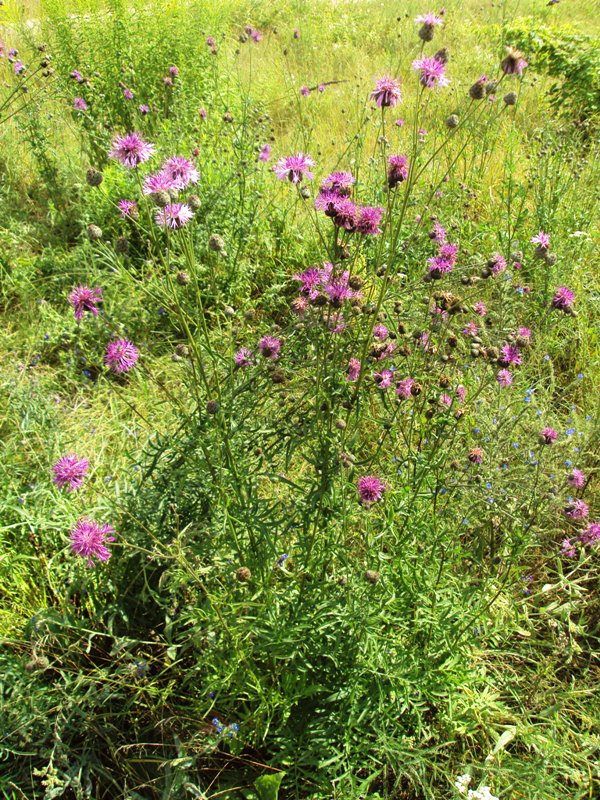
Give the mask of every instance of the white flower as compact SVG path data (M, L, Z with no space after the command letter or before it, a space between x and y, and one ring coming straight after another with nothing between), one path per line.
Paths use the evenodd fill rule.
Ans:
M483 786L476 790L469 790L467 796L467 800L498 800L500 799L493 795L492 794L489 786Z
M468 786L471 780L471 775L467 773L457 777L454 785L460 794L465 794Z

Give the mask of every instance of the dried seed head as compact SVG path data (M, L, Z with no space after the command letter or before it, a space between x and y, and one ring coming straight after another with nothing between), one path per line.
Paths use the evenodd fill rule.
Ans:
M93 242L102 239L103 233L100 227L94 224L89 224L87 230L89 239Z
M452 129L456 128L459 124L460 120L457 114L451 114L446 120L446 126L451 129Z
M95 169L90 167L86 173L86 182L91 186L95 187L100 186L103 180L103 176L102 173Z
M367 570L365 573L365 578L370 584L375 584L379 581L380 577L380 572L373 570Z
M249 582L252 576L251 571L248 567L240 567L236 572L236 579L240 582Z

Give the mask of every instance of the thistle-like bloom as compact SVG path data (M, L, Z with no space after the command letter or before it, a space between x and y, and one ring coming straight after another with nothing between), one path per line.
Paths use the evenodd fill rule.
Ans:
M310 90L308 86L304 85L299 89L301 96L306 97L310 95Z
M439 398L439 400L440 404L446 407L450 407L452 404L452 397L444 392Z
M172 176L162 170L160 172L146 176L143 182L143 194L148 195L155 194L162 191L166 191L169 192L177 189L176 183Z
M523 71L528 65L528 63L525 59L522 52L517 49L512 47L507 47L507 55L501 63L501 68L505 75L516 75L521 76Z
M99 287L91 288L83 285L79 285L72 290L68 297L68 301L74 307L74 316L77 321L82 320L85 310L95 315L98 315L99 311L97 304L102 302L103 289Z
M86 101L83 99L85 98L77 97L73 99L73 108L77 110L85 111L88 107Z
M432 240L441 245L447 243L447 231L440 223L436 222L433 226L432 230L429 235Z
M263 357L273 360L276 360L279 356L282 344L280 340L273 336L266 335L259 341L258 346L259 351Z
M16 61L13 66L14 73L18 76L22 74L26 69L26 68L25 64L20 61Z
M466 396L466 390L464 386L460 385L458 385L455 390L458 401L462 404L465 402Z
M586 477L583 471L579 469L574 468L568 476L567 481L570 485L576 488L581 488L585 485Z
M373 329L373 336L381 341L385 340L389 334L389 330L385 325L381 324L377 324Z
M372 236L380 234L382 230L378 227L382 217L385 212L385 208L375 207L368 207L366 206L359 209L359 216L356 225L356 231L361 234Z
M427 88L432 88L441 87L449 85L449 80L446 76L446 67L443 62L434 57L424 57L413 61L412 68L419 72L420 84Z
M600 522L590 522L586 528L582 533L580 537L582 544L587 545L589 544L594 545L600 544Z
M348 197L339 196L335 206L335 216L333 216L333 221L336 226L344 229L350 232L355 231L357 227L359 216L359 211L354 203Z
M394 377L394 373L389 369L385 369L378 373L374 373L374 379L377 386L381 389L386 389L390 387L392 383Z
M492 274L495 275L499 274L505 271L507 267L507 263L505 258L499 253L494 253L491 257L488 262L488 266Z
M567 504L563 509L563 513L570 518L577 520L586 518L589 514L589 506L581 499L574 499Z
M371 504L380 501L387 487L385 483L376 476L370 475L359 478L356 485L360 501L364 505L368 507Z
M505 367L512 365L520 365L522 362L522 357L517 346L509 344L506 344L501 347L499 362Z
M389 76L383 76L376 81L375 87L370 96L370 99L374 100L379 108L396 107L401 100L401 95L400 82Z
M69 492L73 492L79 489L83 484L83 480L89 468L89 462L87 458L80 459L76 454L68 454L61 457L52 467L53 477L53 482L62 489L66 487Z
M123 91L123 97L127 100L131 100L134 98L134 94L132 90L128 88L124 88Z
M72 79L79 83L83 83L84 79L82 73L78 70L74 69L70 74L71 79Z
M113 140L111 149L108 156L117 160L124 166L128 168L135 168L149 159L154 152L155 148L154 144L144 141L138 133L132 132L122 137L117 136Z
M513 377L511 372L507 369L500 369L496 376L496 380L501 388L506 388L510 386L513 381Z
M173 77L177 77L179 74L179 69L177 66L173 65L169 67L169 72Z
M575 295L573 291L567 287L563 286L557 288L552 299L551 304L553 308L563 311L570 311L575 301Z
M539 233L530 239L532 244L536 244L540 249L544 250L548 250L550 246L550 236L543 231L539 231Z
M408 158L404 155L393 155L388 158L389 169L388 167L388 184L389 188L394 188L397 184L402 182L408 178L409 170L409 165Z
M253 355L252 351L247 348L242 347L235 353L234 358L234 362L237 368L243 368L247 367L251 365L253 359Z
M106 366L116 373L124 373L130 371L135 365L139 357L139 350L133 343L125 339L118 339L110 342L107 346L104 359Z
M162 208L157 210L155 216L155 222L165 228L178 229L183 227L191 220L194 215L190 207L184 203L171 203Z
M309 168L314 166L315 162L311 157L300 152L295 155L281 158L273 168L277 176L281 180L288 180L294 184L300 183L303 179L312 180L313 174Z
M478 300L473 306L473 310L477 315L482 317L486 316L488 311L487 307L484 302Z
M415 382L410 376L398 382L396 389L396 394L400 397L405 399L409 399L413 396L412 393L412 388Z
M349 195L355 180L354 176L350 172L344 171L336 171L331 173L322 180L320 187L320 193L326 193L330 192L339 195Z
M361 364L360 360L356 358L351 358L348 364L347 371L347 380L351 382L357 381L360 375L361 368Z
M197 183L199 179L199 175L198 171L192 162L185 158L180 156L175 156L168 159L160 171L172 179L175 188L182 190L186 188L189 184L193 184Z
M568 538L564 538L561 544L561 554L568 558L574 558L576 555L576 550L572 540Z
M522 326L517 329L517 336L521 339L527 342L531 339L532 333L531 329L525 326Z
M84 518L78 520L75 526L70 533L71 546L73 553L86 559L87 566L94 566L94 557L100 561L106 561L110 558L111 554L109 550L106 546L107 542L115 541L112 535L115 531L109 524L99 524L93 520Z
M262 146L262 147L258 157L261 162L265 163L269 161L271 156L271 147L268 143Z
M150 113L150 107L146 104L140 104L138 107L138 111L144 116Z
M438 26L442 26L444 21L442 17L435 14L431 12L429 12L424 15L421 15L416 18L415 23L420 24L427 25L433 27Z
M558 436L558 432L554 429L550 427L545 427L539 434L540 441L542 444L549 445L553 444L557 440Z
M122 199L117 202L117 205L123 218L129 218L135 215L137 211L137 202L135 201L124 199Z

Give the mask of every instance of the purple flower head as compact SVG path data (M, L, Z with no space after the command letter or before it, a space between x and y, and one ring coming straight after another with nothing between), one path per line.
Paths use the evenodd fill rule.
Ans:
M314 174L308 169L316 164L311 157L300 152L295 155L281 158L273 168L277 176L281 180L288 180L295 184L300 183L303 179L312 180Z
M382 341L386 339L389 334L389 330L385 325L381 324L377 324L373 329L373 336L378 339Z
M144 141L139 134L133 132L121 137L117 136L113 140L111 149L108 156L117 160L124 166L128 168L136 168L140 164L146 162L154 152L154 144Z
M140 104L138 107L138 111L144 116L150 113L150 107L146 104Z
M259 351L263 357L273 360L276 360L279 356L282 344L280 340L272 336L266 335L259 341L258 346Z
M173 65L169 67L169 72L173 77L177 77L179 74L179 69L177 66Z
M421 24L426 25L432 27L439 26L443 26L443 18L429 11L428 13L418 16L415 21L417 24Z
M349 195L356 180L350 172L342 171L337 171L329 174L321 183L320 188L320 192L323 193L331 192L339 195Z
M575 299L575 295L572 290L565 286L561 286L556 289L551 302L553 308L563 311L569 311L573 306Z
M124 373L130 371L135 365L139 357L139 350L133 343L126 339L119 339L110 341L106 349L104 361L107 367L116 373Z
M513 381L513 377L511 372L507 369L500 369L496 376L496 380L501 388L506 388L510 386Z
M449 395L444 393L440 396L439 400L440 404L446 407L450 407L452 404L452 397Z
M348 285L348 273L346 272L329 281L324 287L325 292L329 296L331 304L334 308L339 308L344 301L351 299L355 296L354 292Z
M523 56L522 52L512 47L507 47L507 55L501 63L501 68L505 75L516 75L521 76L528 63Z
M295 279L300 281L302 285L300 291L311 299L314 299L318 294L323 281L323 275L321 270L317 267L310 267L302 273L293 276Z
M489 268L492 274L496 275L501 273L505 271L507 267L507 263L505 259L502 255L498 253L494 253L489 260L488 263Z
M361 368L361 364L360 360L356 358L351 358L348 364L347 371L347 380L351 382L357 381L360 375Z
M269 161L271 156L271 147L268 143L262 146L262 147L258 157L261 162L265 163Z
M554 429L550 427L545 427L539 434L540 441L542 444L549 445L553 444L557 440L558 436L558 432Z
M567 504L563 509L563 513L568 517L575 520L583 519L589 516L589 507L582 499L574 499Z
M548 250L550 246L550 235L540 230L538 234L531 238L531 243L538 245L539 248L543 250Z
M408 158L404 155L393 155L388 157L388 185L391 189L408 178L409 170L409 165Z
M462 330L463 335L468 336L477 336L479 332L479 326L474 322L468 322Z
M216 41L215 37L211 36L208 36L205 41L206 45L211 48L212 48L216 46Z
M522 362L522 357L517 346L509 344L506 344L501 347L499 362L502 366L507 367L513 365L520 365Z
M462 404L465 402L466 396L466 390L464 386L460 385L458 385L455 390L458 401Z
M94 315L98 315L99 311L97 304L102 302L103 289L99 287L91 288L83 285L79 285L71 291L68 297L69 303L73 306L75 319L81 321L86 310Z
M320 94L321 93L325 92L326 88L326 85L322 83L317 86L317 89Z
M519 338L527 341L531 340L532 332L528 327L522 326L517 329L517 334Z
M151 174L146 177L143 182L143 194L148 195L157 193L163 191L169 192L177 188L175 181L172 176L165 172L162 171L155 174Z
M377 386L381 389L385 389L389 388L392 384L394 376L393 370L385 369L380 372L374 374L374 379Z
M185 189L188 185L197 183L199 179L199 174L193 163L184 157L179 156L175 156L168 159L161 168L161 172L171 178L175 187L180 190Z
M337 201L335 207L335 215L333 221L335 225L348 231L354 231L357 227L359 216L359 211L353 202L349 198L340 196Z
M127 100L131 100L134 98L134 94L132 90L128 88L124 88L123 91L123 97Z
M482 317L486 316L488 309L484 302L478 300L473 306L473 310L477 315Z
M586 528L582 533L580 537L582 544L587 545L596 545L600 544L600 522L590 522Z
M85 111L88 107L86 101L83 99L85 98L77 97L73 99L73 108L77 110Z
M206 109L202 107L202 108L199 109L198 113L201 118L202 119L206 119L208 115L208 113Z
M579 469L574 468L568 476L567 480L570 485L576 488L581 488L585 485L586 477L583 471Z
M314 203L315 208L324 212L326 216L333 218L337 216L341 201L346 200L343 196L334 191L327 190L325 191L321 191L315 200Z
M356 484L360 502L367 507L371 504L381 500L383 493L386 489L386 484L378 477L372 475L368 475L359 478Z
M75 69L70 73L71 80L72 79L79 83L83 83L84 79L82 74L79 70Z
M70 533L71 546L73 553L86 559L88 566L94 566L94 557L100 561L107 561L110 557L110 552L105 543L115 541L112 535L115 531L109 524L99 524L90 519L84 518L78 520L75 526Z
M441 245L447 243L447 231L440 223L436 222L433 226L432 232L428 235L437 243Z
M471 463L479 465L483 463L484 458L484 454L482 449L478 447L473 447L469 452L468 459Z
M234 362L237 368L243 368L247 367L251 365L253 359L253 355L252 351L247 348L242 347L235 353L234 358Z
M16 61L13 66L13 68L15 75L19 76L20 75L26 70L26 66L20 61Z
M379 228L379 224L385 211L385 208L364 206L365 207L360 208L359 215L356 225L356 231L361 234L366 235L373 236L381 233L381 229Z
M53 475L53 482L61 488L66 487L69 492L77 491L83 484L83 480L89 468L89 462L87 458L80 459L76 454L68 454L61 457L52 467Z
M301 96L306 97L310 95L310 90L308 86L304 85L302 86L301 86L299 91L301 95Z
M165 228L178 229L182 228L191 220L194 215L192 210L186 203L171 203L162 208L157 210L155 216L156 223Z
M116 203L119 209L122 217L127 218L131 217L133 212L134 214L137 210L137 205L136 201L129 200L125 199L121 199Z
M419 78L421 85L427 88L433 88L447 86L450 82L446 75L446 67L443 62L434 57L424 57L413 61L412 68L419 72Z
M247 27L245 32L250 36L252 40L256 43L260 42L263 38L263 34L258 30L253 28Z
M568 558L575 558L576 554L576 550L574 545L571 539L565 537L561 544L561 554Z
M414 384L414 380L409 377L398 382L396 389L396 394L400 397L406 399L410 399L412 396L412 388Z
M395 107L401 100L401 95L400 82L389 76L383 76L376 81L375 87L369 98L375 101L377 106L381 108L390 107Z
M454 264L453 260L444 257L440 255L428 258L428 272L433 278L438 278L445 274L452 272Z

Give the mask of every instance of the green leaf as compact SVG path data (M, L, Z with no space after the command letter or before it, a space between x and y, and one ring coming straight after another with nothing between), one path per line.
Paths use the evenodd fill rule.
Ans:
M254 785L258 794L259 800L277 800L279 790L282 780L286 773L282 771L277 773L261 776L255 781Z

